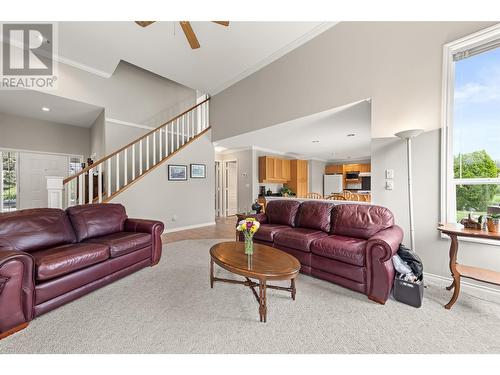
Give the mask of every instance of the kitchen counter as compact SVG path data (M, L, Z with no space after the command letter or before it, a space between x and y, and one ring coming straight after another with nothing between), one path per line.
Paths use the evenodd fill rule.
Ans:
M282 199L291 200L296 200L301 202L304 201L313 201L328 202L336 204L352 203L357 204L372 204L372 202L352 201L331 200L321 199L298 198L294 197L272 196L271 196L265 196L266 202L268 202L272 200L278 200Z

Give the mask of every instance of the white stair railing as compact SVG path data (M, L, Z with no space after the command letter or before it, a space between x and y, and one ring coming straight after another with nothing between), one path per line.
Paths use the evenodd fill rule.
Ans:
M132 142L88 166L77 173L63 180L66 207L78 204L97 203L107 202L129 185L143 176L182 147L209 128L209 97L207 99L192 107L169 121Z

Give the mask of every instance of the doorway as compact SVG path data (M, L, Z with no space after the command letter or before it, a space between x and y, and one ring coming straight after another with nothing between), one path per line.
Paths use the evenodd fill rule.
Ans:
M219 217L223 216L222 197L222 184L221 161L215 161L215 174L214 172L215 180L215 217Z
M224 161L223 191L223 211L225 217L236 215L238 210L238 189L237 178L238 174L237 169L237 160L232 160L230 161Z

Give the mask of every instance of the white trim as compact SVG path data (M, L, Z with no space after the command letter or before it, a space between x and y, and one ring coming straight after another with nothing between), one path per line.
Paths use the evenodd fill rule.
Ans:
M454 74L454 69L453 54L491 41L500 38L500 23L446 44L443 47L442 91L441 130L442 128L441 145L441 184L440 193L441 203L440 222L454 222L456 213L456 205L453 205L454 200L450 203L449 197L455 194L455 179L453 179L453 152L452 148L453 136L453 131L452 127L453 121ZM472 242L492 244L488 240L478 239L474 239ZM485 183L494 183L496 179L484 179Z
M480 291L485 292L499 296L500 294L500 290L490 287L473 283L471 282L461 280L460 284L461 288L466 290L473 291ZM432 284L440 286L448 286L452 283L453 279L450 277L446 277L430 273L424 272L424 280L430 280ZM451 291L450 296L451 298Z
M458 236L457 239L459 242L479 243L485 245L495 246L499 247L499 243L498 240L494 240L483 238L466 237ZM450 239L448 235L441 233L440 235L442 239L446 240Z
M295 49L329 29L337 24L339 22L322 22L322 23L293 41L273 53L237 75L223 83L208 91L212 96L217 94L268 65Z
M75 61L62 56L56 55L55 57L54 55L54 60L58 61L58 62L75 68L80 70L85 71L90 73L107 79L111 77L112 73L111 74L94 68L84 64Z
M5 151L16 152L36 153L41 154L54 155L63 156L84 158L84 155L76 154L59 153L55 152L40 151L38 150L20 149L4 147L0 146L0 151L3 150Z
M155 128L140 124L129 122L112 118L106 117L105 120L105 122L109 122L121 125L123 125L132 127L136 127L150 130L155 129Z
M197 224L185 226L174 228L164 230L163 234L164 233L171 233L181 231L183 230L194 229L202 227L217 225L215 221L212 222L210 222Z

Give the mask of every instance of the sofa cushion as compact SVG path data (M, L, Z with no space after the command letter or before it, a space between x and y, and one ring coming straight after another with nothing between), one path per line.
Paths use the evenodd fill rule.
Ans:
M363 239L336 235L332 235L315 241L311 244L311 253L328 258L363 267L365 264L365 253L367 241Z
M29 252L75 242L75 236L73 229L65 211L59 209L45 208L40 208L36 209L29 209L8 213L0 214L0 248L8 250L13 250Z
M259 228L255 234L254 233L254 238L261 241L272 242L274 241L274 238L277 233L287 230L291 229L291 227L285 225L267 224L261 224Z
M123 232L124 228L124 224L127 217L124 206L120 204L91 204L68 207L67 212L73 226L78 243L86 239L105 235L117 232Z
M47 280L76 271L89 266L99 263L108 259L110 254L108 246L103 244L87 243L77 243L75 244L69 244L56 247L49 249L38 251L31 253L35 260L35 276L38 281L42 281Z
M323 231L328 233L330 231L331 213L333 207L333 203L324 202L320 202L309 201L301 203L298 209L296 224L297 227L307 228L319 230Z
M300 202L293 200L274 200L267 203L266 209L266 213L268 220L269 224L287 225L291 227L295 227L295 219Z
M145 247L152 244L152 239L151 234L147 233L127 232L119 232L108 235L93 238L85 241L85 243L98 243L107 245L110 249L110 257L113 258L121 256Z
M390 227L394 224L393 214L389 209L380 206L356 204L342 204L334 207L332 211L332 224L330 233L343 236L367 239L380 231Z
M274 244L277 246L282 246L306 252L310 252L310 246L313 241L328 236L328 234L322 231L312 229L302 228L294 228L288 230L277 233L274 239Z

